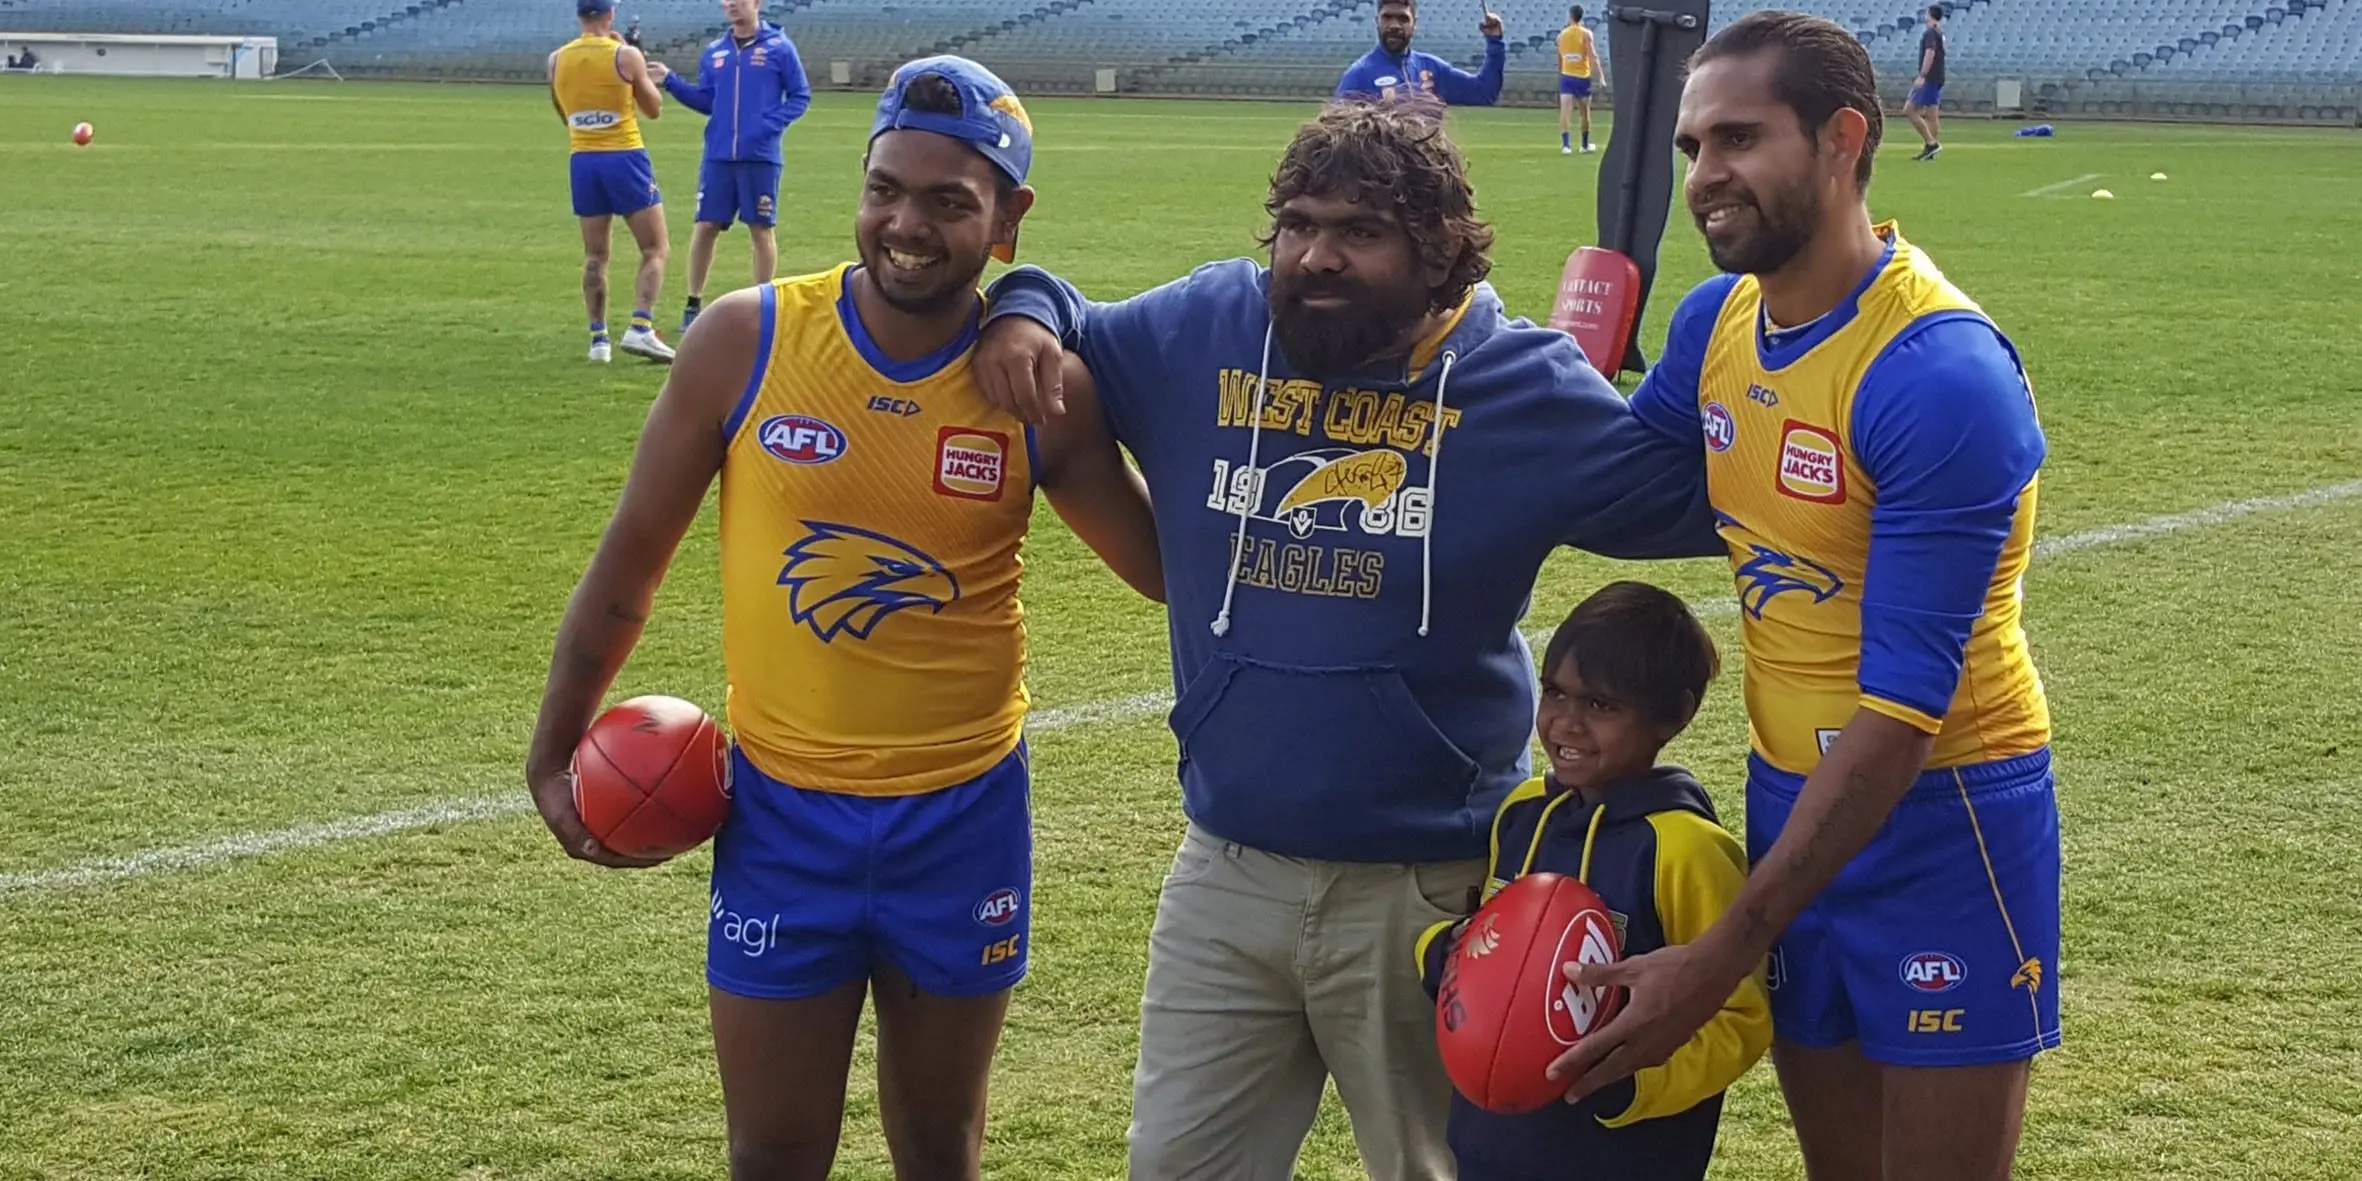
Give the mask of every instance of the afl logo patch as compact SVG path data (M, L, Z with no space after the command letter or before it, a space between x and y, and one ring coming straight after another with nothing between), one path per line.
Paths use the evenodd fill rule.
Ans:
M757 438L763 449L777 459L798 465L815 465L830 462L842 456L847 448L847 438L841 430L824 420L802 415L778 415L765 420L759 425Z
M1727 451L1735 441L1735 419L1728 409L1718 402L1709 402L1702 408L1701 417L1705 442L1711 451L1718 453Z
M977 922L990 926L1002 926L1013 920L1021 908L1022 898L1013 888L1003 887L992 892L978 902L973 912Z
M1899 974L1903 983L1915 990L1925 993L1943 993L1958 987L1965 979L1965 965L1960 959L1947 953L1930 951L1907 956L1900 964Z
M1007 434L964 427L945 427L940 429L935 491L947 497L997 502L1002 496L1009 445Z

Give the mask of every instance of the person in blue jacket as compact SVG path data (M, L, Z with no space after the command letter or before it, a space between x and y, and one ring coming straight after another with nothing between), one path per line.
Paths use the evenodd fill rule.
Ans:
M1395 1181L1449 1181L1454 1166L1444 1130L1452 1092L1434 1041L1434 1012L1407 949L1430 924L1467 914L1484 878L1488 825L1501 799L1529 777L1537 679L1519 626L1543 561L1562 545L1630 559L1719 553L1704 482L1701 432L1660 429L1638 418L1565 333L1510 317L1488 283L1492 230L1478 217L1462 154L1425 110L1397 101L1331 103L1286 149L1267 197L1269 268L1248 257L1219 262L1120 303L1091 303L1047 272L1021 267L997 280L974 365L988 401L1036 421L1061 410L1064 386L1088 383L1149 485L1164 572L1185 834L1161 893L1150 942L1129 1146L1131 1179L1287 1177L1333 1076L1369 1175Z
M698 313L719 236L738 219L748 224L754 284L770 283L777 269L776 224L784 131L811 106L811 88L794 44L778 26L760 20L758 0L721 0L730 27L703 51L695 84L660 64L652 66L667 93L708 118L689 264L688 294L681 327L685 333Z
M1506 52L1503 21L1488 9L1479 25L1486 42L1484 66L1473 74L1458 69L1438 56L1409 49L1417 24L1417 0L1380 0L1377 12L1378 45L1350 65L1341 77L1333 97L1388 100L1400 98L1456 106L1489 106L1497 103L1503 87Z

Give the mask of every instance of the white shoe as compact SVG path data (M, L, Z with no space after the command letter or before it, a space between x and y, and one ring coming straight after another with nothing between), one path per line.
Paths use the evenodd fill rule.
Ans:
M1562 145L1562 155L1567 154L1573 154L1573 148L1570 146Z
M1581 150L1583 154L1592 154L1597 150L1597 146L1593 144L1585 144Z
M676 358L674 349L661 340L652 329L632 329L626 331L619 343L624 352L643 357L655 362L669 364Z
M605 364L611 362L611 351L610 344L605 341L596 341L589 346L588 358L591 363L598 364Z

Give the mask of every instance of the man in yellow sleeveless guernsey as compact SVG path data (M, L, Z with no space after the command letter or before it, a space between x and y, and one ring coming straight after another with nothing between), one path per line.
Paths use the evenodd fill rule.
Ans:
M1580 111L1581 151L1587 154L1595 150L1591 140L1591 108L1595 74L1603 72L1594 35L1583 23L1585 9L1580 4L1570 7L1568 26L1557 36L1557 48L1560 64L1560 118L1563 155L1575 151L1571 136L1574 113Z
M1629 1006L1557 1065L1579 1096L1663 1060L1696 1032L1742 978L1769 965L1777 1070L1814 1181L1999 1181L2009 1176L2022 1126L2030 1059L2059 1042L2060 835L2051 769L2049 712L2020 618L2044 439L2018 353L1996 326L1891 224L1871 221L1865 195L1882 127L1872 62L1850 31L1821 18L1767 10L1728 25L1693 55L1677 122L1677 143L1692 162L1685 194L1721 275L1689 293L1673 316L1665 353L1634 396L1635 411L1661 428L1699 431L1709 491L1737 576L1752 745L1746 803L1751 871L1741 896L1700 940L1580 975L1590 984L1631 988Z
M621 503L564 617L527 771L538 809L570 854L605 865L633 866L589 837L573 808L567 761L638 635L670 557L718 471L724 651L732 732L733 813L715 841L707 972L734 1179L823 1179L835 1154L856 1027L867 992L877 1002L881 1122L900 1177L977 1178L988 1072L1012 988L1028 966L1031 868L1019 551L1038 486L1069 525L1133 586L1161 601L1162 576L1144 485L1123 460L1096 409L1035 429L985 403L969 368L984 302L975 285L989 254L1009 258L1034 191L1024 186L1033 146L1025 108L997 77L966 59L934 56L903 65L878 103L855 228L860 262L729 294L699 315L645 427Z
M669 248L660 192L639 129L639 117L659 118L663 96L649 73L643 51L623 43L613 28L613 0L575 0L582 35L553 52L547 64L553 102L568 129L573 209L580 221L585 253L583 288L592 339L588 358L596 364L610 361L610 343L605 319L612 216L623 216L640 249L631 323L620 342L623 351L662 363L672 362L675 353L655 332L651 313L661 289Z

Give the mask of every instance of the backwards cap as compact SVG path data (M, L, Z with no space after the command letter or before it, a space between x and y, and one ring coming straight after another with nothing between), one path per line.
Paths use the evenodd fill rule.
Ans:
M880 98L869 137L871 141L890 130L920 130L947 136L969 145L1014 184L1024 185L1030 168L1033 145L1032 123L1020 100L1006 83L979 63L954 55L940 55L913 60L897 68ZM949 81L958 96L961 109L956 115L907 108L907 89L915 79L932 74ZM1002 262L1013 261L1014 246L995 246L992 253Z

